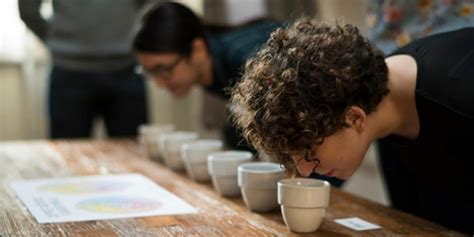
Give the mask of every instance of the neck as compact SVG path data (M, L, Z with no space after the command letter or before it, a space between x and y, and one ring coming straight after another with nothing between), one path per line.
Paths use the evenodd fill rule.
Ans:
M419 123L415 100L416 74L416 63L413 58L405 55L400 55L387 58L386 61L388 69L388 88L390 91L388 95L384 97L371 118L373 121L373 136L376 138L381 138L393 134L412 139L417 138L419 131Z

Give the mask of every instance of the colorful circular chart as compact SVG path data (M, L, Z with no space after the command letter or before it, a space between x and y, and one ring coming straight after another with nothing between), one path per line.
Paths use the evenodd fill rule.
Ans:
M101 213L134 213L138 212L151 211L159 208L164 205L156 200L149 199L138 197L100 197L77 202L76 207L90 212Z
M94 181L92 182L88 182L66 183L42 186L38 188L41 191L52 192L57 193L74 195L103 193L110 192L115 192L122 191L130 185L127 183L122 182L102 181Z

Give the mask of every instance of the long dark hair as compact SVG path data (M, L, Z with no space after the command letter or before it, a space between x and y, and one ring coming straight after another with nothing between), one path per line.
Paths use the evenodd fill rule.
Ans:
M165 52L177 53L185 55L189 55L192 47L192 41L197 38L202 38L206 41L205 29L200 19L188 8L181 4L173 2L164 2L154 6L144 15L141 27L135 37L133 44L133 49L138 51L166 53Z

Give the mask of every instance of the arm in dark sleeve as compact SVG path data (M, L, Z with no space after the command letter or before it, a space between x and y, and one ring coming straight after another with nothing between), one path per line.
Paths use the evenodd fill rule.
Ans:
M31 30L44 42L47 34L48 22L42 17L40 13L40 8L43 0L18 0L20 17L30 30Z

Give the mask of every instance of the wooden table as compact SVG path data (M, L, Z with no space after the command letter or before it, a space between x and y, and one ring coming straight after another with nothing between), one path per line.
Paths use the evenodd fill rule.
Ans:
M176 173L161 165L147 159L136 143L130 140L120 140L118 141L45 141L0 143L0 180L2 185L0 189L0 236L175 236L296 236L300 234L289 232L284 223L279 210L262 214L248 211L241 198L223 198L216 193L210 184L202 184L192 181L183 173ZM148 177L161 186L180 197L198 209L199 213L194 215L164 216L98 221L76 222L56 224L38 224L33 217L8 187L7 183L12 180L114 173L131 173L140 173ZM329 207L321 225L317 231L305 235L312 236L382 236L405 235L430 236L458 236L462 235L441 226L352 195L332 187ZM373 223L380 225L382 229L358 232L335 223L334 219L358 216L359 217Z

